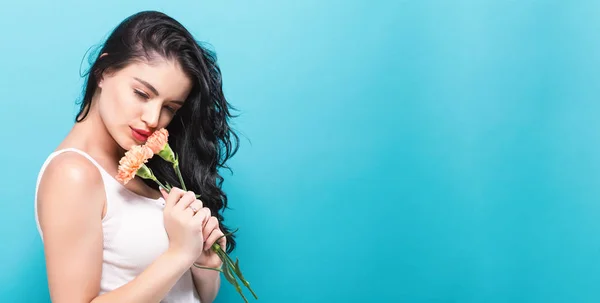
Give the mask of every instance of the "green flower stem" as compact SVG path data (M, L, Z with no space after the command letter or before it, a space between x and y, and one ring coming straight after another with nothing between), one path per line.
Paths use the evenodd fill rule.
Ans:
M179 164L178 160L176 160L173 166L175 170L179 180L181 184L182 190L187 191L187 189L183 180L183 178L181 172L179 168ZM196 198L198 199L202 196L199 194L195 194Z
M234 273L237 275L240 280L249 290L251 292L255 299L259 299L258 298L256 294L252 289L249 282L245 279L239 267L239 260L236 259L236 260L235 264L233 261L228 255L225 251L223 251L221 247L217 244L217 247L215 248L217 252L221 258L227 264L227 268L233 269Z
M201 266L196 264L195 262L193 265L193 266L197 268L203 269L212 270L220 272L223 272L223 270L219 268L214 268Z
M138 176L145 179L149 179L153 181L163 188L168 192L170 192L171 187L167 187L158 180L150 168L144 164L136 171L136 176Z
M226 279L234 286L236 290L240 295L246 303L248 303L248 301L244 295L241 288L238 283L237 280L233 276L229 267L230 266L225 266L223 272Z
M174 169L175 170L180 182L181 186L184 191L187 191L186 187L184 183L182 175L180 170L179 165L178 157L176 157L176 158L173 165Z
M245 279L240 269L239 264L239 258L234 262L222 247L217 243L221 238L234 233L239 229L230 232L219 237L211 247L211 250L215 252L223 262L222 269L217 268L213 268L200 266L194 263L195 267L209 270L213 270L218 271L223 273L226 280L235 287L236 291L241 295L245 302L248 302L242 291L242 289L239 284L235 276L243 283L245 287L249 289L255 299L258 299L258 297L251 287L249 282Z
M215 243L211 248L212 250L216 252L219 257L223 262L222 269L200 266L194 263L194 266L198 268L218 271L224 274L225 279L231 284L233 285L236 290L240 295L246 303L248 303L247 298L243 295L242 289L234 276L235 273L237 273L239 278L239 266L237 261L235 265L234 264L227 254L222 250L219 244ZM244 285L249 288L247 281L241 279ZM255 298L258 299L255 293L250 289L250 290Z
M220 239L224 237L232 234L236 232L237 230L236 228L236 230L223 235L216 239L215 243L211 246L211 250L218 254L218 255L223 262L224 263L226 262L218 252L219 248L220 250L220 245L217 243ZM198 268L213 270L222 272L222 270L217 268L213 268L200 266L195 263L193 265Z
M258 297L255 292L254 292L250 286L250 284L244 277L239 266L239 260L237 257L236 260L234 270L237 275L242 282L251 293L255 299L258 299Z
M158 179L154 178L151 179L161 187L168 193L170 192L170 188L162 184Z
M255 299L258 299L256 293L252 290L248 281L246 281L239 267L239 259L236 258L235 264L233 261L222 247L217 243L220 238L235 233L237 229L229 233L223 235L212 244L211 249L218 255L222 262L222 268L213 268L201 266L193 262L193 266L198 268L217 271L223 273L227 281L232 284L243 299L247 303L249 302L244 295L242 289L234 275L238 277L244 285L251 292ZM179 180L182 190L187 191L179 166L178 156L174 153L168 144L157 154L167 161L173 164L173 167ZM169 192L171 188L170 183L168 188L155 178L151 178L160 186L164 188ZM200 198L200 195L196 194L196 198Z

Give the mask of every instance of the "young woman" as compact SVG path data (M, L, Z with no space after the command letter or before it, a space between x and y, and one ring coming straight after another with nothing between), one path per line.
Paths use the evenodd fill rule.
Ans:
M215 56L196 42L191 34L177 21L160 12L141 12L126 19L112 32L97 55L87 76L83 100L73 128L55 150L48 156L39 173L36 189L36 218L44 246L50 295L53 302L101 303L106 302L212 302L220 289L220 275L218 271L198 268L192 265L216 268L221 266L221 260L210 248L216 241L230 253L235 247L234 237L220 237L228 231L219 212L227 207L227 195L220 189L223 180L218 171L237 150L238 137L229 126L230 106L223 95L220 71ZM182 190L171 164L155 156L147 164L159 179L175 186L168 194L149 181L137 177L125 184L115 179L120 158L134 146L143 144L152 133L164 127L169 131L169 144L178 156L187 191Z

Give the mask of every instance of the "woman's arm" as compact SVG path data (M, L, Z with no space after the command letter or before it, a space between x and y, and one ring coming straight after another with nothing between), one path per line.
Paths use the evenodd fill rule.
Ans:
M212 270L203 269L192 267L192 274L195 286L198 293L200 297L201 302L210 303L214 301L219 291L220 285L220 272Z
M178 252L170 249L162 255L135 279L115 290L98 296L102 269L103 237L101 221L105 200L105 193L100 172L90 161L78 154L60 154L48 166L41 181L38 193L38 214L43 236L49 287L52 302L59 303L69 302L80 303L126 302L130 303L143 302L160 302L194 260L189 262Z
M204 242L203 251L194 263L202 267L213 268L222 268L223 262L215 251L212 250L213 243L218 242L221 247L227 247L227 240L220 228L218 219L214 216L212 216L209 208L203 207L201 211L205 211L210 218L206 222L202 229L202 238ZM213 302L217 296L220 286L220 272L214 270L198 268L194 266L192 269L192 273L195 285L202 302ZM197 201L202 205L202 200Z

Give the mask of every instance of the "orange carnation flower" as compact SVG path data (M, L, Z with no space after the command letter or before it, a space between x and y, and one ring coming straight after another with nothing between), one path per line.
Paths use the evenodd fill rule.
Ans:
M168 143L168 139L169 135L168 131L164 128L156 131L146 140L145 146L151 149L153 153L158 155L165 160L176 165L177 161L175 154Z
M167 130L163 128L159 130L154 132L147 140L145 144L145 145L151 149L154 154L158 154L159 152L163 150L168 141L168 138L169 134Z
M116 177L117 180L125 184L127 184L130 180L134 178L137 172L153 155L152 150L146 146L136 145L126 152L119 162L118 173Z

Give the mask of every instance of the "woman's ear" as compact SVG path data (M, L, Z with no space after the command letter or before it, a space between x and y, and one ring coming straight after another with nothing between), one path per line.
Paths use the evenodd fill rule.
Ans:
M103 80L103 74L99 74L101 75L98 75L97 80L98 81L97 86L100 88L102 88ZM98 59L99 59L109 54L105 53L102 53Z

